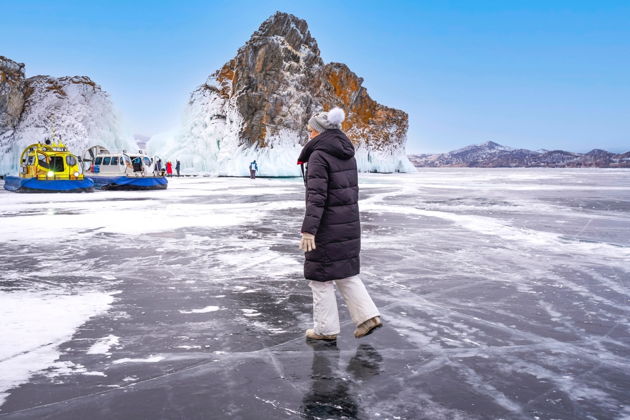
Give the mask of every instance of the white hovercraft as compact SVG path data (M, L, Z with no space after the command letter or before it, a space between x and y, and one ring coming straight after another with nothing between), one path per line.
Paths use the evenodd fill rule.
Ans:
M106 190L142 190L167 189L168 182L162 170L157 167L157 158L151 158L142 149L135 153L129 153L125 151L118 153L113 153L104 147L98 145L89 148L83 155L82 160L85 176L93 180L95 188Z

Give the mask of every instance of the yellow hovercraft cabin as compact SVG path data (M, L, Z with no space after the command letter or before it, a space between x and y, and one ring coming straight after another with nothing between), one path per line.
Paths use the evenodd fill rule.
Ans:
M56 143L46 140L44 144L40 143L29 145L22 153L19 164L18 177L10 176L5 177L5 189L16 192L89 192L93 191L94 182L88 178L84 178L79 160L76 156L69 152L67 147L61 142Z

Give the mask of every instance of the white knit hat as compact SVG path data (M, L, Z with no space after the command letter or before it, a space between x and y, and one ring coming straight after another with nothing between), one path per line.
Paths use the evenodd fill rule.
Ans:
M329 129L341 129L341 124L345 118L345 113L340 107L336 107L327 112L322 112L318 113L311 117L308 123L309 126L316 131L321 133Z

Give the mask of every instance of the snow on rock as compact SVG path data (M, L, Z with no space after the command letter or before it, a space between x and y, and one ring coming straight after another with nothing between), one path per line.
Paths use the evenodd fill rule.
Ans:
M311 36L306 22L292 15L278 12L264 22L245 45L238 50L237 55L209 77L206 82L192 93L182 126L179 130L155 136L146 145L151 152L170 160L179 159L185 171L207 173L213 175L246 176L250 162L256 159L261 176L298 176L300 172L296 160L303 145L308 140L307 121L316 112L339 106L348 114L342 127L356 146L358 170L377 172L411 172L416 170L406 157L405 148L408 118L405 112L380 105L370 98L362 84L363 80L342 63L323 63L316 40Z
M28 292L0 292L0 306L2 310L3 318L0 324L0 334L3 344L0 348L0 406L4 402L9 390L27 381L32 374L50 367L56 367L55 362L59 356L58 346L69 340L78 328L90 318L106 311L113 301L113 297L107 293L94 292L72 295L35 294Z
M89 78L84 76L63 77L35 76L24 80L23 64L18 71L9 72L18 64L0 56L0 174L12 174L16 172L19 157L25 146L50 138L58 138L67 145L73 153L80 155L90 146L100 144L112 150L133 149L137 147L131 135L125 133L121 127L121 123L108 94ZM11 74L12 78L2 76Z

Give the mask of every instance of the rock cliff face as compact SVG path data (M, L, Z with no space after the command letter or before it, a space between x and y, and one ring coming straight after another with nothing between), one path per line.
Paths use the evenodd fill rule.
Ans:
M0 55L0 133L4 133L14 130L21 114L24 104L25 78L24 73L24 64L18 63Z
M545 150L535 151L524 149L513 149L490 141L482 144L468 146L448 153L428 155L413 155L409 157L416 167L554 167L630 167L630 152L622 154L614 154L600 149L596 149L584 154L558 150L549 151Z
M307 121L315 112L339 106L346 110L347 118L342 126L357 148L357 159L360 171L414 171L405 154L405 146L408 121L405 112L380 105L370 98L359 77L344 64L323 62L316 40L311 36L306 22L291 15L278 12L264 22L245 45L239 49L235 57L214 73L191 95L187 115L181 130L174 135L157 136L147 145L151 150L169 159L180 158L184 167L219 175L246 175L249 161L257 159L261 175L276 176L299 175L296 159L302 146L308 139Z
M136 148L132 138L122 132L118 118L113 108L108 94L89 78L84 76L64 77L36 76L24 80L24 66L2 57L0 61L0 174L16 173L20 152L29 144L44 140L50 137L58 137L76 154L80 154L88 147L95 144L101 144L113 150Z

